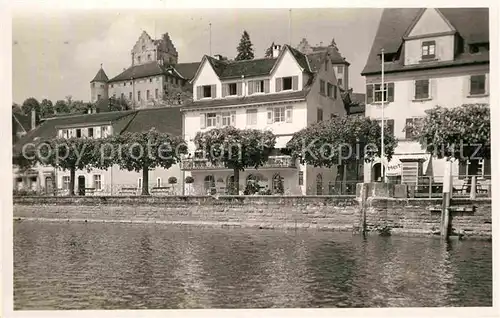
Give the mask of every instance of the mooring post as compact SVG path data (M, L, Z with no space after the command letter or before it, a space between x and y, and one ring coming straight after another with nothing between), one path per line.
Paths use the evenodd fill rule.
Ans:
M443 198L441 220L441 236L445 238L445 239L449 237L449 228L450 210L450 206L452 187L452 178L451 174L452 170L452 162L448 159L445 166L443 185Z
M470 193L470 199L474 200L475 198L476 200L477 185L477 181L476 176L472 176L471 182Z
M366 217L367 201L369 189L369 184L363 182L360 193L361 197L361 231L363 235L366 233Z

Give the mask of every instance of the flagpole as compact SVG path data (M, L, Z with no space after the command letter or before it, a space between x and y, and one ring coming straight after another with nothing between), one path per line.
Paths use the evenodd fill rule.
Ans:
M385 125L384 120L385 122L384 113L384 103L386 95L385 85L384 80L384 50L382 47L381 52L381 84L382 96L381 100L382 114L381 135L381 182L385 183L385 164L384 166L385 154L384 143Z
M290 47L292 43L292 39L291 22L292 24L291 19L292 9L289 9L289 43Z
M213 24L209 23L209 56L212 56L212 36L211 31L212 33L211 25Z

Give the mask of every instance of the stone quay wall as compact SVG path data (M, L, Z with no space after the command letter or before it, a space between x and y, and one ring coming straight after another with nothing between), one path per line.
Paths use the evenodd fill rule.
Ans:
M392 233L404 234L433 235L438 234L441 215L441 199L408 199L369 197L364 200L351 196L224 196L217 197L205 196L126 197L122 196L54 197L40 197L20 196L13 199L13 216L15 220L30 219L56 221L154 223L201 226L230 227L251 227L267 229L310 229L361 232L364 227L367 232L376 232L385 227L389 227ZM451 224L454 233L460 233L467 237L491 237L491 199L453 199L452 204L455 210L451 214Z

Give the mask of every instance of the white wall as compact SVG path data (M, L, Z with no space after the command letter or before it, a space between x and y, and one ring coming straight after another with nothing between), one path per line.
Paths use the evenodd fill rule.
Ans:
M415 36L419 36L438 33L453 31L441 15L433 8L427 8L411 31L409 35L410 37Z
M197 77L193 83L193 100L198 100L199 98L197 94L198 93L197 88L198 86L211 85L216 85L216 98L221 98L222 94L222 87L221 82L212 67L209 61L205 59Z
M275 94L276 90L276 78L298 76L298 87L300 91L303 88L304 84L303 72L301 68L291 53L287 49L279 61L279 63L274 70L271 75L270 82L270 92ZM284 92L289 92L288 90Z

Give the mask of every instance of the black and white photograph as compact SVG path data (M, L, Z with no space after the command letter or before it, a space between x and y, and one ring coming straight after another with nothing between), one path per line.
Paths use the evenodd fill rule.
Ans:
M491 117L498 105L498 64L498 8L486 4L418 6L391 6L337 7L297 7L291 2L275 7L222 8L172 7L163 0L151 7L106 6L95 3L73 7L23 3L9 5L2 71L3 110L11 103L11 141L7 141L9 124L6 119L2 139L12 150L5 152L3 175L3 288L5 317L66 315L103 316L115 312L134 317L160 310L161 315L190 313L203 317L273 316L268 310L289 309L290 317L321 314L331 317L341 308L346 315L365 309L446 309L458 317L492 317L500 314L494 303L493 234L496 227L492 202L498 150L493 147ZM495 66L490 73L490 54Z

